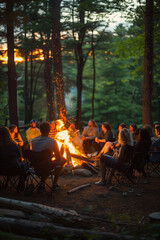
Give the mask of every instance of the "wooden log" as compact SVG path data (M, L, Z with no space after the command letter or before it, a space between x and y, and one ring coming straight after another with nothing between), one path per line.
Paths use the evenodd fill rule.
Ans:
M11 199L5 198L0 197L0 205L3 206L8 206L13 208L25 210L25 211L33 213L34 212L40 213L55 214L57 216L63 217L70 216L79 216L79 214L75 211L63 210L58 208L50 207L49 206L36 203L30 202L26 202L18 200Z
M27 202L16 200L11 199L3 198L0 197L0 204L1 208L3 206L8 207L13 209L17 209L25 211L31 213L36 212L34 213L39 213L47 215L54 221L66 224L67 225L69 225L73 223L73 222L78 225L85 225L80 215L76 211L68 210L68 211L66 210L55 208L40 204L31 202Z
M11 233L0 231L0 239L4 239L4 240L8 239L17 240L44 240L44 238L42 239L43 238L32 237L26 238L26 236L19 235Z
M82 166L86 169L87 169L93 173L93 174L97 174L98 172L92 164L88 163L84 163L86 162L82 163Z
M69 228L56 225L51 223L39 222L24 220L19 220L12 218L4 218L0 217L0 230L17 234L20 234L24 236L40 237L45 236L45 232L47 237L47 238L55 236L59 239L63 239L66 235L67 234L72 234L75 238L82 239L91 239L108 240L106 239L113 240L135 240L135 238L131 236L124 236L119 234L104 232L89 230L80 229L74 228Z
M94 161L90 159L89 159L86 157L75 154L71 153L71 157L78 159L82 161L86 161L89 162L94 163Z
M0 216L4 216L9 217L19 218L23 219L24 217L24 219L28 217L29 216L22 211L10 209L0 209Z
M86 184L85 184L72 189L67 192L69 194L77 191L83 188L85 188L91 185L90 183Z

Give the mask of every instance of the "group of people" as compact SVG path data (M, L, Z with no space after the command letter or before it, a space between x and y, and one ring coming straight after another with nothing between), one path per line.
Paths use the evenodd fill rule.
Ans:
M74 123L71 123L67 128L69 132L71 140L75 146L80 148L88 157L95 156L100 159L100 166L102 177L100 181L95 184L104 185L106 184L106 168L117 168L121 163L130 161L131 152L134 146L135 152L143 152L146 158L149 150L153 150L160 151L160 124L155 124L155 137L152 132L152 128L149 124L144 126L138 130L136 124L130 124L129 129L125 123L120 124L114 138L113 135L111 125L107 122L102 123L100 132L95 120L88 120L88 126L84 127L82 134L76 128ZM1 174L5 173L13 175L18 174L20 175L20 179L18 189L21 192L24 188L24 182L26 178L26 171L29 167L27 163L22 161L23 158L21 149L22 149L24 143L16 125L12 124L8 129L5 125L0 127L0 164ZM35 120L30 120L29 127L26 132L27 144L28 149L36 152L40 152L44 150L49 150L50 152L55 154L55 159L50 166L56 169L53 185L53 190L59 189L58 180L62 169L66 161L61 155L56 139L57 129L59 123L54 121L50 122L41 122L38 129ZM144 177L145 173L141 167ZM139 161L137 157L134 161ZM61 166L57 168L56 166Z
M125 124L120 124L119 127L118 140L114 142L106 142L104 146L97 156L100 157L101 180L95 183L98 185L105 185L107 180L106 177L106 172L107 168L118 170L119 169L126 164L132 163L137 170L142 173L145 179L145 182L147 182L146 179L147 175L145 171L144 167L148 160L149 154L148 156L149 151L160 151L160 124L155 124L155 137L153 134L152 129L150 125L145 125L141 128L137 129L135 123L130 125L129 130Z
M21 148L23 145L23 141L20 134L18 133L18 129L16 125L11 125L9 128L5 126L0 126L0 174L8 176L13 176L18 175L20 176L17 191L24 191L25 185L25 181L27 177L27 172L30 166L27 162L23 162L21 156ZM56 140L48 136L50 132L53 135L51 124L48 122L42 122L39 126L39 128L36 127L36 121L32 120L30 123L30 127L26 130L26 135L28 142L27 148L31 150L36 152L40 152L46 150L50 151L51 155L54 153L55 159L53 162L50 158L50 162L46 163L46 169L55 169L54 179L52 189L52 191L58 190L60 188L57 182L64 164L67 162L61 155ZM47 164L49 164L49 168L47 168ZM42 185L45 183L43 181ZM42 180L45 181L45 179Z

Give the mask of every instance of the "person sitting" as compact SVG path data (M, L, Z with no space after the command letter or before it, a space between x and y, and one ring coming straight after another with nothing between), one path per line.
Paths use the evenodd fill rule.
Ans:
M82 144L83 142L81 137L80 134L79 130L76 129L75 123L72 122L69 126L68 128L70 139L70 140L73 144L73 145L79 149L81 151L79 152L84 152L84 150Z
M55 121L51 121L50 124L50 131L48 136L51 138L55 139L56 137L57 132L56 125Z
M133 140L135 143L135 134L137 129L137 125L133 123L132 125L131 123L129 128L132 135Z
M155 134L157 138L158 139L154 142L152 144L150 148L150 151L160 151L160 125L156 125L155 128Z
M22 149L24 145L24 143L20 134L19 134L17 126L15 124L11 124L9 128L10 133L12 138L17 144L19 148L22 161L23 159L23 154L22 151L23 153Z
M88 125L89 126L85 127L82 133L83 147L84 150L86 154L91 153L92 149L91 151L92 144L95 140L95 139L98 135L99 132L98 127L94 120L89 120Z
M98 137L95 138L95 142L93 144L94 149L99 153L104 146L106 142L111 142L113 139L113 135L111 129L111 125L109 123L105 122L102 125L101 130L98 136Z
M156 140L156 138L153 133L152 128L152 126L148 124L143 125L143 128L146 128L148 130L152 143Z
M137 131L136 143L134 147L134 156L133 160L134 168L141 173L142 173L144 178L148 177L147 176L145 172L144 167L148 160L148 153L152 142L151 141L150 135L148 130L146 129L148 128L142 128Z
M49 150L49 151L52 156L53 152L55 155L55 160L53 161L48 162L48 167L47 166L47 161L46 164L46 170L49 166L50 170L52 169L55 169L54 182L53 181L52 191L54 191L60 189L60 187L57 182L64 164L66 163L66 160L62 157L61 157L57 142L53 139L49 137L48 136L48 135L50 131L50 124L47 122L43 122L40 124L40 128L41 136L40 136L36 138L32 139L30 147L31 150L35 152L40 152L45 150ZM45 168L44 171L44 176L42 180L42 186L43 186L46 179L47 179L48 175L49 174L45 173Z
M119 133L123 128L127 128L127 125L124 123L120 123L118 127L118 129L115 134L115 142L119 141L118 140Z
M132 136L130 132L127 128L124 128L119 132L118 141L121 145L121 146L118 153L116 151L112 158L112 156L106 154L102 154L100 158L100 165L101 175L101 179L100 181L95 183L95 184L100 185L105 185L106 183L106 170L107 166L109 168L118 169L125 163L130 163L130 159L133 151L133 141Z
M4 175L5 176L19 176L19 182L18 184L17 191L23 191L25 187L25 181L27 177L27 173L26 173L29 168L27 163L21 162L20 153L19 149L16 142L12 139L8 128L4 126L1 126L0 129L0 173Z
M115 137L115 141L113 142L109 142L111 141L106 142L104 146L97 156L95 157L97 158L101 157L102 154L107 154L112 156L116 150L117 151L118 151L120 147L120 143L118 141L117 137ZM124 123L123 123L119 124L119 125L117 133L119 134L120 132L123 128L127 128L127 125Z
M19 132L18 133L18 129L16 125L15 124L11 124L9 128L9 131L13 140L16 142L18 146L22 147L24 143L23 142L22 138Z
M35 120L31 120L29 124L30 128L29 126L29 130L28 128L26 132L26 137L29 144L31 143L31 140L41 135L40 131L37 127L36 129L36 121Z

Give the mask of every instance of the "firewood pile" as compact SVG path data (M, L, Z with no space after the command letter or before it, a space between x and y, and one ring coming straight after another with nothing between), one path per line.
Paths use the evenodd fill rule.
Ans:
M8 234L12 236L12 239L29 239L34 240L49 239L97 239L101 240L112 239L123 239L130 240L135 238L128 236L124 236L116 234L92 230L93 225L100 223L107 224L107 221L89 216L84 216L79 214L75 211L71 210L66 210L55 208L40 204L31 202L27 202L4 198L0 198L0 239L9 239ZM65 237L70 236L70 238Z

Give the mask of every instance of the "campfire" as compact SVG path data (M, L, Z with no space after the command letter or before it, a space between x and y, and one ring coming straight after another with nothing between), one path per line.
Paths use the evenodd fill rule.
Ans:
M84 151L79 146L74 144L74 141L72 141L71 132L68 128L67 130L63 121L59 119L59 120L56 121L56 125L57 133L55 139L57 142L61 153L67 160L67 165L72 165L70 166L75 167L78 165L82 165L85 161L89 162L93 162L92 160L88 159Z

